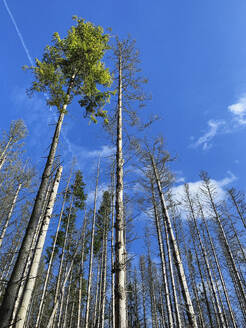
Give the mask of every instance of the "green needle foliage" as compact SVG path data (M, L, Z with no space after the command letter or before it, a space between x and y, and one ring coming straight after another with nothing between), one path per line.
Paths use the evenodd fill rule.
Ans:
M35 92L44 92L47 97L47 104L50 106L55 106L60 112L64 111L66 114L66 105L70 104L75 96L79 96L79 104L86 109L85 116L89 116L92 121L96 122L96 117L103 117L106 121L107 111L103 109L105 103L109 101L112 91L106 91L106 88L111 87L112 79L109 71L101 60L106 52L110 48L108 44L109 40L109 35L104 33L102 27L93 25L93 24L75 16L72 18L76 21L76 26L72 26L67 35L63 40L57 32L53 34L52 45L46 46L42 60L36 59L36 66L25 66L24 69L30 69L34 74L36 80L32 83L32 87L27 91L30 96Z

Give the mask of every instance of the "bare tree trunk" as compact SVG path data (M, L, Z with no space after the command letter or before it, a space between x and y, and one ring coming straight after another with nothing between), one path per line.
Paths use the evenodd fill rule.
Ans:
M74 312L75 303L73 301L72 305L71 314L70 315L68 328L72 328L73 326L72 327L73 322L73 318Z
M147 328L147 324L146 309L146 294L145 283L145 279L144 277L146 268L145 267L145 263L144 258L142 255L140 258L140 264L141 282L142 295L143 303L143 322L144 328Z
M0 241L0 248L1 248L3 240L4 237L10 220L16 203L18 196L22 186L22 183L19 183L13 199L10 209L8 213L7 218L3 227L2 232L1 230Z
M24 289L25 285L25 280L28 276L29 270L31 265L34 252L38 238L41 227L42 222L46 209L48 202L50 192L50 188L51 186L49 185L46 195L41 215L32 241L31 248L28 255L21 281L18 290L13 310L11 317L11 325L13 325L16 320L16 316L18 309L19 311L19 306L22 299Z
M89 318L90 302L91 294L92 274L93 265L94 245L94 238L95 230L96 210L96 204L97 200L98 184L99 176L100 162L100 158L98 161L97 172L96 185L95 190L94 203L93 218L91 234L91 242L90 255L89 272L88 277L87 296L86 308L85 317L85 322L84 327L87 328L89 327Z
M112 327L110 328L115 328L115 292L114 294L115 284L114 265L114 207L114 200L115 190L114 192L115 185L114 172L112 173L111 192L112 202L111 207L112 205L111 220L111 313L112 311L111 318L111 323Z
M117 141L116 164L116 211L115 234L115 263L114 267L115 273L115 326L118 328L127 328L126 307L125 275L126 275L125 251L124 234L124 225L123 202L123 165L122 142L122 58L120 53L119 58L118 69L119 73L118 82L118 100L117 123Z
M231 317L233 322L234 322L235 327L237 327L235 320L228 293L224 278L222 273L214 245L212 238L210 234L206 220L204 215L202 206L199 199L198 200L199 210L201 214L201 216L203 223L203 227L205 227L205 230L207 234L210 246L212 251L216 266L217 270L219 274L220 279L223 290L224 296L225 294L226 301L229 311Z
M41 213L44 200L48 185L49 178L55 156L57 146L64 116L64 110L60 115L56 128L49 154L43 174L41 182L37 196L34 205L33 211L29 221L23 241L18 255L17 260L11 275L4 297L0 311L0 317L2 318L0 324L0 328L4 328L8 327L10 320L19 286L24 269L27 258L30 251L33 238L38 221Z
M72 169L67 182L67 183L63 199L63 201L60 213L56 231L55 237L53 242L52 249L50 257L46 275L42 293L40 303L37 317L36 321L35 328L37 328L41 325L40 324L42 317L42 313L44 304L45 296L48 284L50 273L53 262L53 260L55 253L56 244L60 227L61 222L67 197L68 190L72 174Z
M66 284L70 276L74 263L74 261L77 255L78 251L78 243L77 243L75 251L73 255L72 260L69 266L67 271L66 271L64 279L60 287L60 291L56 303L54 303L52 311L46 328L51 328L53 324L54 318L56 314L59 304L59 299L63 300Z
M93 321L93 327L97 328L99 324L100 312L100 290L101 286L102 270L102 257L100 256L98 256L97 271L96 286L96 290L95 305L94 309L92 323ZM99 297L98 296L99 294ZM99 299L99 302L98 300Z
M174 324L172 316L171 304L171 300L168 282L167 279L167 275L165 263L165 257L164 252L163 241L161 232L160 221L158 213L156 201L154 192L154 188L152 180L151 181L152 201L154 210L155 222L156 230L158 238L158 242L161 260L162 276L164 291L167 310L168 318L168 324L170 328L171 328L175 325ZM179 313L176 315L179 316ZM179 325L180 321L178 321ZM177 326L180 327L182 326Z
M240 218L246 230L246 222L244 217L238 205L238 203L236 197L236 193L235 195L236 191L234 189L230 189L229 191L228 189L228 194L230 195L232 202L233 203Z
M163 215L163 219L165 220L170 238L170 242L172 247L174 259L180 281L182 293L185 301L188 319L191 326L191 327L196 328L198 327L190 295L183 267L176 241L173 232L165 201L161 186L160 180L157 169L154 159L152 155L150 155L150 158L152 163L153 171L158 189L161 202L162 209Z
M151 309L152 323L152 327L155 328L159 328L158 320L157 317L156 300L154 286L154 280L152 268L152 263L150 257L150 252L148 255L148 276L149 288L151 304Z
M185 184L185 193L188 204L189 209L191 218L192 218L193 226L195 229L195 233L198 238L199 243L202 253L203 258L205 263L212 289L212 291L216 306L220 320L222 327L226 327L226 324L224 319L222 310L221 309L217 295L213 278L211 272L207 256L207 253L202 240L199 229L198 228L195 214L192 200L191 199L189 191L189 186ZM192 231L192 226L191 228L191 233L194 247L196 247L195 241L194 234ZM236 328L236 325L232 327Z
M182 328L182 324L180 315L180 311L179 309L177 296L175 282L173 266L171 250L170 243L170 239L168 233L167 225L165 220L163 220L166 240L167 245L167 249L169 265L170 275L172 288L173 292L174 304L175 308L176 324L177 328Z
M84 263L85 244L86 227L87 225L87 220L86 213L85 213L83 225L82 232L82 240L81 259L80 272L79 287L78 306L77 324L77 328L80 328L81 324L81 310L82 292L83 277Z
M56 304L59 296L62 276L63 276L63 270L65 254L65 250L67 245L68 235L69 228L71 215L73 203L73 197L72 197L70 202L70 206L69 211L65 234L64 241L62 249L61 259L60 261L58 275L56 283L56 286L54 300L54 304ZM61 309L60 310L58 320L60 319L60 315ZM63 300L64 294L63 292L61 300L62 298ZM61 301L61 305L62 307L62 303Z
M0 155L0 171L3 166L7 158L7 157L6 153L11 143L13 138L10 137L8 141Z
M205 299L205 302L207 310L210 327L212 328L214 327L212 313L210 306L209 299L208 290L207 292L207 287L205 284L206 281L205 281L202 268L200 261L199 255L198 254L196 248L194 248L195 255L196 259L196 262L198 266L198 269L201 280L203 291ZM214 304L214 309L215 315L216 315L216 309L215 305ZM216 317L217 323L218 327L219 326L219 322L217 318L218 317ZM214 303L214 299L212 297L212 299L213 305ZM210 283L209 285L209 289L211 287ZM206 273L205 274L206 276ZM212 292L211 293L212 295Z
M27 279L25 283L22 300L20 304L17 316L17 321L15 327L18 328L23 328L24 326L26 316L35 284L38 272L39 265L43 248L47 233L54 206L59 185L62 172L62 167L60 166L57 171L53 185L53 187L49 199L45 214L39 234L35 250L33 255L32 262Z
M225 248L228 254L228 257L231 263L232 268L234 272L235 276L244 306L245 308L246 306L246 296L245 292L240 275L239 273L230 248L227 237L224 230L223 226L221 222L220 216L217 210L213 197L211 189L209 184L209 180L204 179L204 185L207 191L208 198L210 201L211 206L213 210L215 217L214 217L220 230L222 239L225 246Z
M70 281L68 285L67 290L66 300L64 314L63 324L63 328L66 328L67 326L67 320L68 306L70 298L70 294L72 281L72 275L71 273L70 280Z
M0 170L1 170L7 158L7 154L6 156L5 154L0 162Z
M105 311L106 293L106 289L107 271L107 251L108 233L107 222L104 222L104 233L103 252L103 271L102 282L101 305L101 315L100 324L99 328L104 328L105 315Z
M41 214L44 201L45 197L48 187L49 181L58 143L64 117L67 108L68 101L69 103L70 94L75 76L73 75L70 82L66 95L68 100L63 106L60 113L53 138L49 153L43 173L40 186L37 194L32 212L22 243L21 247L18 254L17 260L14 267L9 281L7 286L0 310L0 318L1 316L0 328L7 328L10 321L19 287L24 270L31 247L33 239L39 220Z

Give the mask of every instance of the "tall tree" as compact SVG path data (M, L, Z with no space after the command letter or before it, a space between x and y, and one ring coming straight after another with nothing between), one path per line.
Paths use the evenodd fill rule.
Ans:
M58 189L63 168L60 166L57 171L49 198L43 222L42 223L34 252L33 258L25 285L22 298L17 315L17 320L16 325L15 323L16 328L20 328L24 327L26 317L31 298L35 284L38 272L39 265L46 237L54 206Z
M1 328L8 327L10 319L21 278L30 249L35 229L39 220L48 185L50 175L56 152L64 116L67 111L67 107L72 101L75 96L80 96L80 105L86 108L86 114L90 115L91 119L95 121L97 116L106 117L106 112L102 108L109 97L110 93L106 91L101 92L96 86L100 85L107 87L111 84L111 77L101 60L105 52L108 48L108 35L103 34L103 29L76 17L76 25L71 28L65 38L61 39L58 33L54 34L51 47L49 44L45 49L42 61L36 59L36 66L30 68L34 74L35 78L29 93L38 92L45 92L47 96L47 103L51 106L56 106L59 112L59 116L49 153L33 209L21 247L10 279L8 283L0 310L0 316L2 319L0 323Z
M115 279L115 323L116 327L123 328L127 327L126 291L125 289L126 273L126 265L125 261L126 257L126 248L124 238L124 230L123 195L124 191L123 180L123 166L124 162L123 155L123 112L130 123L133 126L137 120L136 112L131 109L131 103L138 101L142 102L145 98L141 88L141 83L146 81L138 76L139 71L139 56L138 52L135 48L135 42L129 39L121 41L117 38L114 50L114 57L116 64L115 70L116 74L115 80L117 91L117 107L115 116L113 118L114 124L116 116L116 181L115 206L115 261L114 265Z

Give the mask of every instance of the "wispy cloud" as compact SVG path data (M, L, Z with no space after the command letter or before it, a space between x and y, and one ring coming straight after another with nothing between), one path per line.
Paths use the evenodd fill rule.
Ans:
M228 105L228 110L233 114L236 121L241 125L245 125L246 123L246 96L245 96L238 98L238 102L235 103L229 106Z
M191 144L190 147L195 148L202 146L203 151L204 150L208 150L212 146L211 142L214 137L219 133L221 128L226 124L225 120L209 120L208 123L208 129L206 133L202 135L199 139Z

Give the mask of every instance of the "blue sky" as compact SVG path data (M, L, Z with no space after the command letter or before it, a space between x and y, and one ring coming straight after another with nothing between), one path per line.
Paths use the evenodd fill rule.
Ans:
M235 1L225 0L195 0L177 1L157 0L153 1L137 0L117 2L109 0L77 1L54 0L50 1L11 0L1 1L0 5L1 65L2 86L0 90L1 108L1 129L8 129L12 119L23 118L28 126L27 153L35 165L41 165L53 131L54 115L45 105L44 97L36 97L29 99L25 94L25 89L29 87L32 79L31 75L20 68L24 65L30 64L26 49L32 58L41 57L44 46L50 42L51 35L56 31L63 35L72 24L72 16L77 15L104 27L111 27L114 33L124 37L130 34L136 39L142 62L141 66L144 74L149 80L147 89L152 95L152 99L144 110L152 115L156 113L163 118L148 133L154 135L163 134L168 149L177 159L172 166L181 185L184 181L196 183L199 179L198 174L201 169L206 170L217 183L221 191L232 183L245 191L246 165L245 139L246 135L246 19L246 2L242 0ZM111 152L106 137L102 136L101 127L88 124L82 117L79 105L73 104L66 118L61 145L63 159L67 160L76 154L80 166L87 176L94 174L95 162L99 151L103 149L105 155ZM6 8L6 2L11 10L25 44L25 49Z

